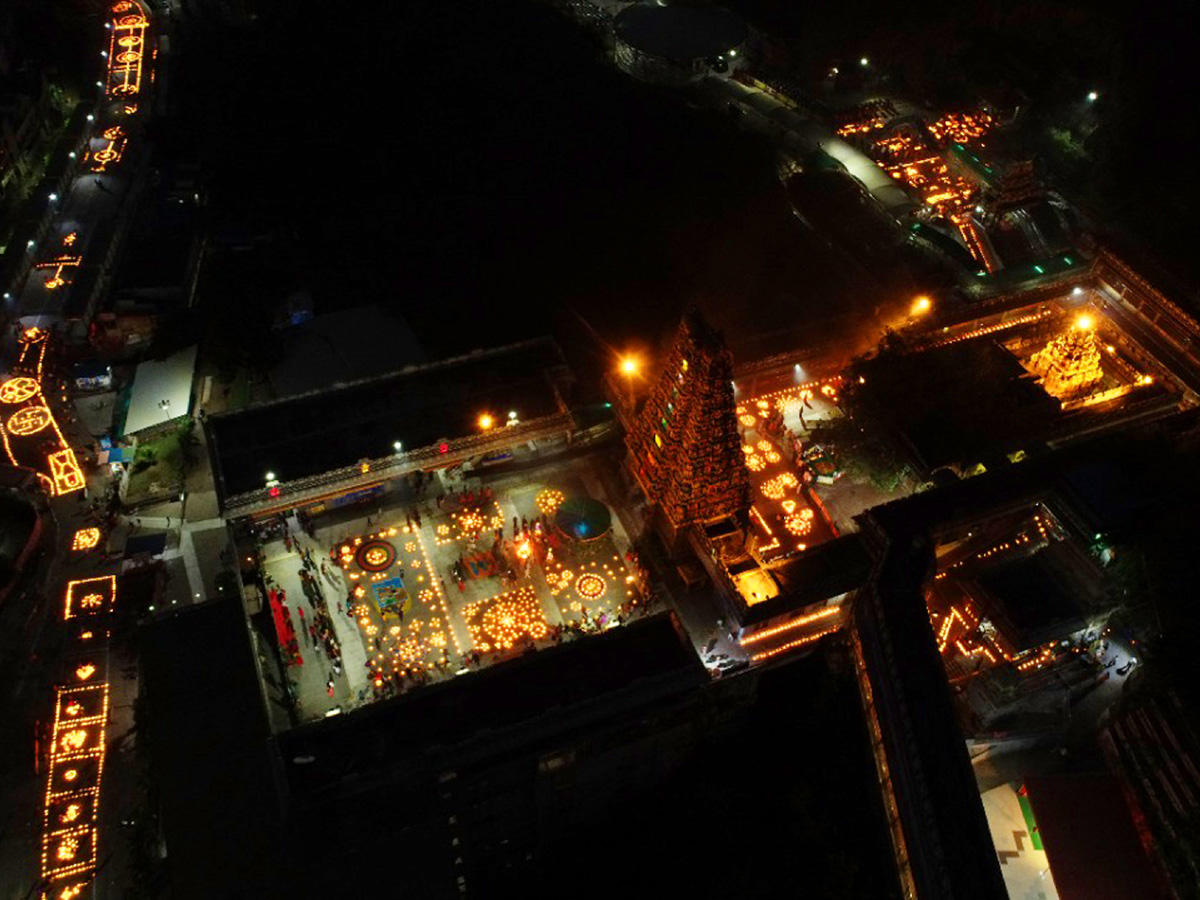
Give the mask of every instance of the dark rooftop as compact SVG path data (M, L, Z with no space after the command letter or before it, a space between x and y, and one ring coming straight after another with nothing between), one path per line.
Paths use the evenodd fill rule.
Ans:
M1144 852L1119 780L1107 774L1034 777L1025 783L1049 862L1052 876L1060 900L1152 900L1167 896L1159 888L1159 880Z
M915 393L931 394L939 398L936 405L923 407L923 412L908 419L904 426L904 437L929 469L952 463L978 462L983 454L1005 452L1020 446L1042 434L1058 415L1061 407L1058 401L1046 393L1013 355L994 341L982 339L954 344L922 352L914 357L919 361L932 355L940 356L934 365L920 367L931 376L923 382L910 383L909 388ZM971 391L964 391L954 385L935 382L947 372L989 372L989 378L977 378L971 381Z
M240 600L231 598L192 606L159 619L146 626L140 648L141 669L147 700L147 738L161 823L169 851L167 862L175 898L275 897L271 872L281 823L267 717Z
M854 613L881 723L918 892L943 897L1002 898L1007 896L978 790L952 704L950 690L925 606L923 587L934 571L931 543L919 533L922 524L903 515L897 503L867 513L887 536L888 545L875 585L859 594Z
M318 789L351 776L369 776L383 769L418 768L421 756L436 753L443 758L448 749L485 735L490 742L509 730L640 685L645 695L654 693L649 686L661 679L694 687L707 682L707 673L670 615L660 615L595 636L535 652L512 661L368 707L354 713L306 725L279 736L293 790ZM301 765L289 761L308 757L315 760Z
M306 322L280 330L277 334L284 357L268 374L276 396L286 398L316 390L332 384L347 383L390 373L403 366L427 362L414 334L399 311L379 303L319 315Z
M391 454L395 440L402 441L406 451L431 446L441 440L464 437L478 432L477 417L487 411L501 423L509 411L516 411L523 422L555 414L561 403L550 372L564 364L556 343L547 338L476 353L372 379L210 417L207 430L220 494L225 497L263 487L265 472L272 471L284 482L352 465L365 458L374 459Z
M1077 575L1072 571L1073 555L1067 542L1059 542L1030 557L981 573L976 579L988 596L987 615L993 617L1016 649L1023 650L1049 640L1054 640L1082 626L1084 622L1075 594L1080 588Z
M675 6L662 6L654 2L631 6L616 15L614 25L618 38L643 52L672 60L703 59L719 55L736 48L747 39L747 26L735 13L717 7Z

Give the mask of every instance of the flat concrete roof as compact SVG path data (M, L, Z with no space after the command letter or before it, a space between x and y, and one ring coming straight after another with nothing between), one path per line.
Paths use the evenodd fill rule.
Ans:
M194 345L176 353L164 360L149 360L139 364L136 370L123 432L127 436L188 414L198 347Z
M477 418L486 411L500 426L512 410L523 423L560 412L559 398L551 371L565 367L560 350L552 339L543 338L417 367L339 387L257 405L208 418L207 431L219 496L227 497L264 487L266 471L286 482L350 466L362 460L388 456L397 440L409 451L480 433Z

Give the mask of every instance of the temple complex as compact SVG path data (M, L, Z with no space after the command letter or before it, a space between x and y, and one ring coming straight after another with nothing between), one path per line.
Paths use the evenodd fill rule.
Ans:
M713 330L695 309L684 315L673 346L660 374L627 437L628 468L650 502L660 509L665 530L671 541L686 524L710 522L732 514L743 520L750 505L749 475L745 467L735 413L732 356L719 333Z

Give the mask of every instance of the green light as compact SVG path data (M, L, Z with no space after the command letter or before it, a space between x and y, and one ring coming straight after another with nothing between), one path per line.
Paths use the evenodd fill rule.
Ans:
M1072 257L1068 256L1063 256L1063 262L1068 265L1073 265L1073 261Z
M1042 266L1038 265L1033 265L1032 267L1035 272L1039 274L1044 274L1044 270Z

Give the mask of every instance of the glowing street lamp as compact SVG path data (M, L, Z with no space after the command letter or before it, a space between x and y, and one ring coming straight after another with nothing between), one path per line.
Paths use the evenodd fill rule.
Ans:
M620 362L620 370L624 374L626 379L629 398L629 405L631 409L634 407L635 401L633 383L633 379L638 373L640 369L640 364L636 357L630 356L624 356Z
M860 65L865 68L869 66L869 58L865 56L859 59Z
M1090 315L1085 313L1078 316L1074 323L1074 327L1082 331L1087 331L1092 329L1095 325L1094 318Z
M478 418L477 422L480 429L486 431L493 427L494 423L493 417L487 413L483 413Z
M930 311L932 307L932 301L930 297L922 295L915 298L911 307L911 314L914 316L924 315Z
M1087 102L1093 102L1097 101L1099 97L1099 93L1094 90L1088 92L1087 97Z

